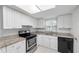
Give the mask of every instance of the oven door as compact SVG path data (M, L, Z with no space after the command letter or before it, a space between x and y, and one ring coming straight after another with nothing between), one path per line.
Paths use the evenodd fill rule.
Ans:
M34 37L27 40L27 50L28 50L34 47L37 43L37 41L36 43L37 39L38 38Z

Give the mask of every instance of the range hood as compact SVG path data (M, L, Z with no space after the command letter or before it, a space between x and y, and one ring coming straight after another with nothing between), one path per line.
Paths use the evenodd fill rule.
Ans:
M32 26L30 25L22 25L22 29L25 30L31 30L32 28Z

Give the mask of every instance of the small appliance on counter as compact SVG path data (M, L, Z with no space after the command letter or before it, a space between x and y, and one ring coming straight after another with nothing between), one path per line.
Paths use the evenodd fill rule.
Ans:
M34 52L37 48L37 35L35 34L30 34L32 33L28 30L20 30L22 31L18 31L19 36L25 38L26 40L26 52Z

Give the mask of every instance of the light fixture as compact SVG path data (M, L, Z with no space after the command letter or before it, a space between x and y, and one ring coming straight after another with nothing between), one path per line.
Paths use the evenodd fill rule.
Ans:
M19 5L18 7L23 9L28 12L32 14L43 11L53 8L55 8L55 5Z

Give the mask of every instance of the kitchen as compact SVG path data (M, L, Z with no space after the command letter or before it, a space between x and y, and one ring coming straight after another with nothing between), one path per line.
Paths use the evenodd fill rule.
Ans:
M79 11L77 10L79 10L79 6L77 5L57 5L55 6L51 5L47 5L41 6L43 5L39 6L39 5L34 6L36 7L27 5L23 6L9 5L1 5L0 8L0 52L3 53L78 53L79 51L79 40L77 39L79 39L78 35L79 37L78 25L79 27L78 19L79 19L78 15ZM33 11L31 8L32 11L28 12L26 12L30 10L29 8L33 7L39 9L37 11L35 8L34 12ZM45 7L49 7L48 9ZM30 13L31 12L33 12L34 13Z

